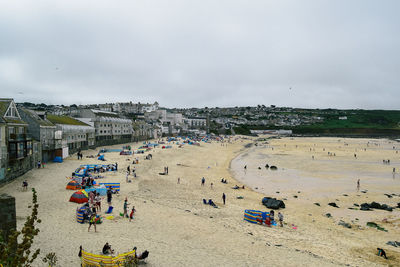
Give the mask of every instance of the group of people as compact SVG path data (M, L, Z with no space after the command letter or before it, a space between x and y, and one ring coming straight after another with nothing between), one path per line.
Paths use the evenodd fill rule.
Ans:
M257 222L262 225L265 225L269 227L273 224L274 224L275 220L275 214L274 210L271 210L268 217L267 215L264 221L261 217L257 219ZM278 212L278 220L281 228L282 226L283 228L283 214L280 212Z
M124 210L123 217L128 217L128 204L129 206L128 200L129 199L125 198L123 206L123 212ZM134 215L136 211L135 207L134 205L131 209L131 211L129 215L129 222L130 222L134 219Z
M107 241L106 243L103 247L102 252L103 255L112 255L114 254L114 250L112 249L110 244ZM148 257L149 253L146 249L143 253L142 253L138 255L137 252L137 248L136 246L133 248L134 254L135 259L144 259ZM78 256L81 257L81 253L82 247L80 247L80 252Z
M78 151L77 154L77 158L78 160L82 160L83 159L83 155L81 151Z
M126 181L127 183L132 181L129 180L129 175L131 175L131 171L132 171L132 174L134 178L138 177L136 175L136 170L134 166L132 170L131 170L130 165L128 165L126 175Z

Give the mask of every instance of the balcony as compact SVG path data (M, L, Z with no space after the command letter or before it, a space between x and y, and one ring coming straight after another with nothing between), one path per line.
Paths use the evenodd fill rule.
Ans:
M27 134L9 134L9 141L28 141L32 140L31 136Z

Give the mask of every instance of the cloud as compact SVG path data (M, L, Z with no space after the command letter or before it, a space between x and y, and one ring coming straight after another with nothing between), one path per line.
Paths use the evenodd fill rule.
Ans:
M303 107L373 108L395 109L400 95L398 70L400 66L399 48L400 38L397 33L400 23L396 12L400 6L397 1L330 1L324 0L288 1L210 1L174 1L130 1L18 1L0 4L0 85L3 97L13 97L18 101L44 102L53 104L98 103L121 101L159 102L164 106L172 107L237 106L258 104Z

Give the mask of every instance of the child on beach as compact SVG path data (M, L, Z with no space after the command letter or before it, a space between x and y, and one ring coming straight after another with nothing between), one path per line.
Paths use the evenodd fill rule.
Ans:
M97 209L97 211L101 211L101 197L99 193L97 193L97 195L95 197L95 201Z
M23 191L27 191L28 184L27 180L24 180L22 185L23 187Z
M126 197L124 202L123 209L123 213L124 211L123 215L124 219L125 217L128 218L127 209L128 209L128 205L129 205L127 201L128 201Z
M134 213L136 212L135 207L136 206L133 206L129 217L129 219L130 217L129 222L133 219L134 219Z
M97 232L96 227L96 214L97 213L93 212L89 219L89 223L88 232L90 231L91 225L94 225L95 232Z
M278 218L280 223L280 227L283 227L283 213L282 215L279 211L278 213Z

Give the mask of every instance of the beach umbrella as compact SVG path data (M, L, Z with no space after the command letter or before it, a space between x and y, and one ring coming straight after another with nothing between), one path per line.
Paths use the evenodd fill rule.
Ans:
M76 190L81 189L81 185L77 182L73 180L71 181L67 184L66 189L71 190Z
M72 202L80 203L84 203L88 202L88 198L87 194L83 189L72 194L69 201Z

